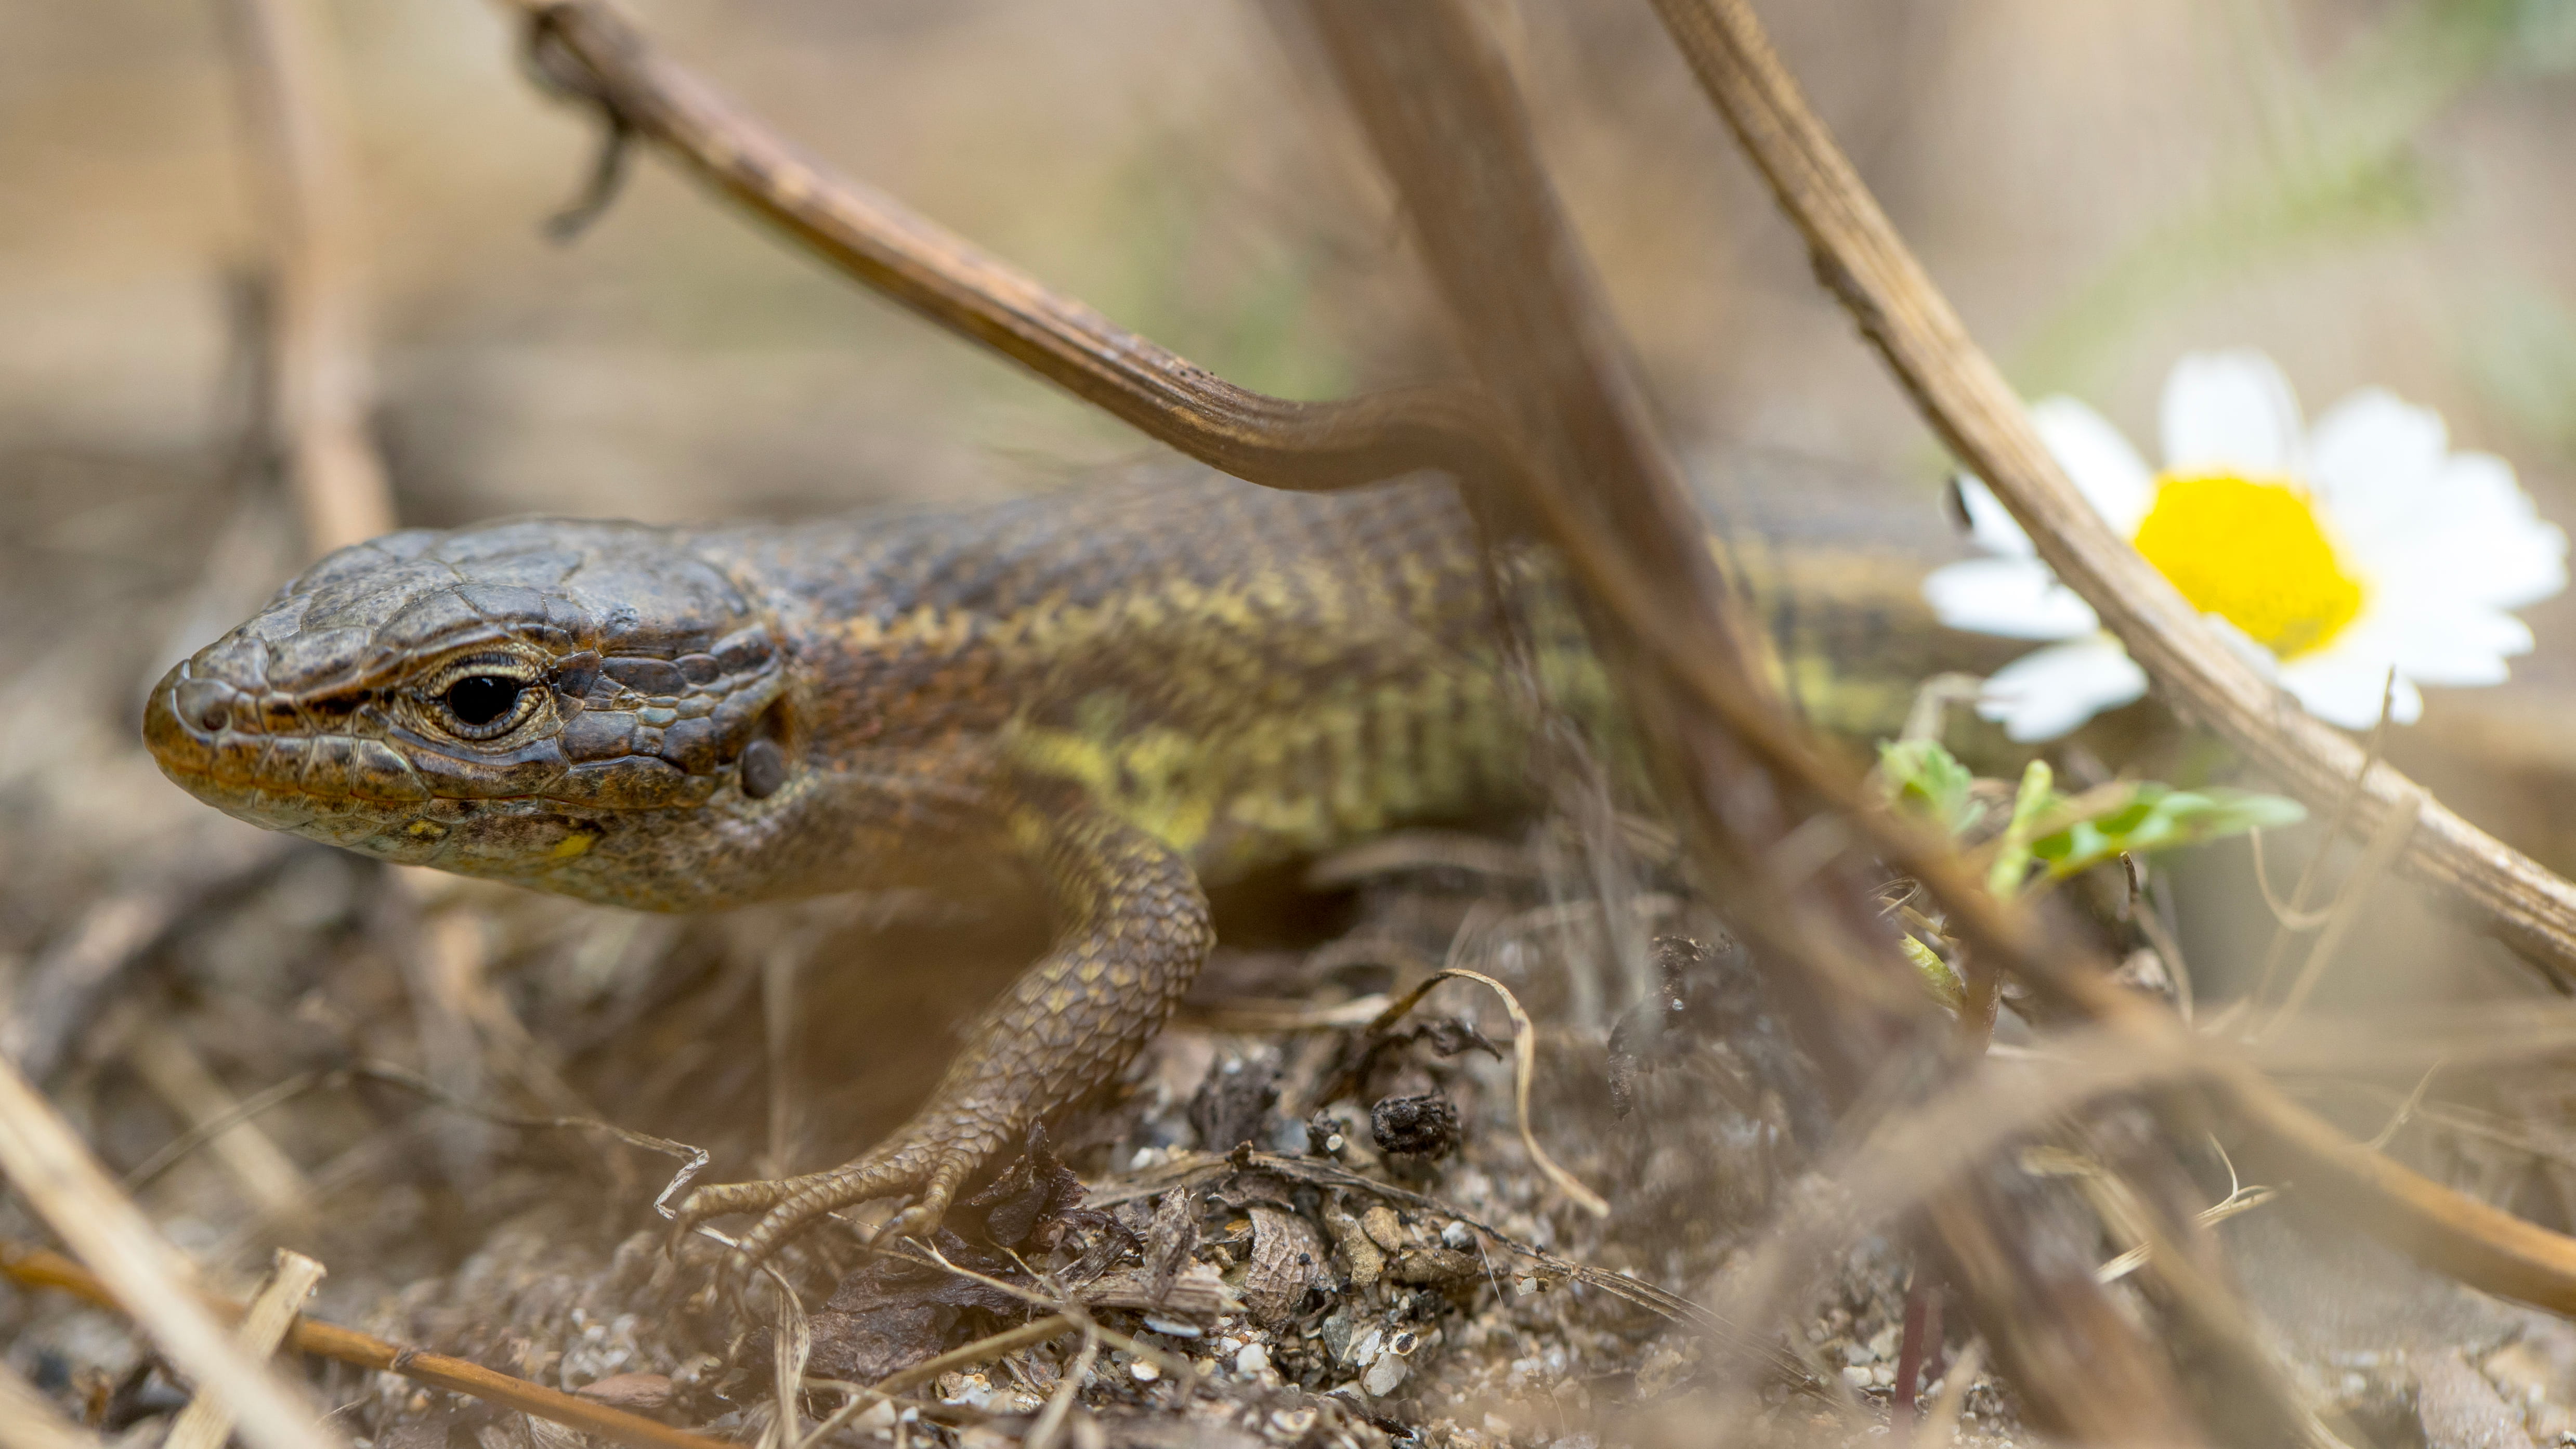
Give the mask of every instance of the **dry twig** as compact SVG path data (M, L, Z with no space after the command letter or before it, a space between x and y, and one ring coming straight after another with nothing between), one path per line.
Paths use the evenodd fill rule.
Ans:
M1538 1143L1531 1124L1529 1097L1535 1070L1535 1028L1516 996L1500 982L1487 975L1462 968L1446 968L1383 1008L1366 1026L1372 1038L1388 1030L1442 980L1459 979L1483 984L1501 998L1514 1027L1514 1085L1515 1119L1524 1148L1539 1171L1585 1211L1596 1217L1607 1217L1610 1204L1555 1161Z
M321 1262L285 1249L278 1249L272 1269L259 1288L236 1329L236 1337L245 1352L262 1361L273 1356L308 1298L326 1273ZM184 1408L163 1443L162 1449L222 1449L233 1428L233 1414L220 1396L201 1390Z
M299 1317L287 1335L286 1344L298 1352L332 1359L367 1369L398 1374L423 1384L475 1397L638 1449L733 1449L722 1442L493 1371L467 1360L419 1351L340 1326ZM55 1253L0 1241L0 1274L25 1288L55 1289L111 1309L124 1306L101 1278ZM231 1318L241 1315L239 1306L214 1300L201 1307L191 1300L191 1310Z
M133 1203L122 1194L69 1127L14 1068L0 1062L0 1168L54 1231L97 1271L97 1300L119 1308L138 1320L167 1359L206 1391L220 1395L238 1418L243 1438L256 1449L330 1449L333 1439L260 1362L234 1343L191 1292L189 1268Z
M1238 387L1061 295L892 200L837 176L768 131L695 76L664 59L617 12L595 0L506 0L528 23L530 48L540 72L567 93L598 105L617 127L660 146L708 182L844 271L927 319L1006 357L1190 456L1256 483L1304 491L1352 486L1426 468L1443 468L1471 476L1492 474L1497 423L1472 388L1426 387L1329 402L1293 402Z

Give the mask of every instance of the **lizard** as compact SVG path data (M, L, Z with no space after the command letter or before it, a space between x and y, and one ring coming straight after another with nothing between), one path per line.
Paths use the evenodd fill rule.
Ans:
M1453 483L1414 478L1336 494L1290 494L1198 473L1025 500L979 511L686 527L539 518L394 534L325 556L252 618L173 668L148 697L143 738L168 778L233 817L374 855L635 909L693 911L857 889L1038 892L1054 920L1053 946L990 1006L919 1112L865 1155L826 1172L697 1188L679 1207L681 1230L723 1214L752 1215L737 1261L756 1261L820 1215L873 1199L910 1198L883 1232L927 1232L974 1173L1039 1121L1115 1076L1168 1017L1214 943L1206 887L1408 824L1493 818L1534 806L1529 689L1514 687L1515 660L1539 665L1580 713L1606 707L1570 609L1528 608L1508 595L1551 588L1544 557L1498 568ZM1838 733L1892 732L1917 680L1944 662L1905 554L1769 535L1758 523L1726 534L1730 566L1776 634L1792 689Z

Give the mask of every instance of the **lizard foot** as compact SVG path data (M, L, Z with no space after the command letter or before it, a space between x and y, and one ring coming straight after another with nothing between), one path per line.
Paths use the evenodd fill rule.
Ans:
M736 1240L726 1276L739 1279L776 1251L786 1239L826 1214L861 1203L908 1193L914 1200L879 1231L878 1236L925 1236L940 1223L960 1184L989 1154L989 1147L953 1139L901 1136L836 1169L784 1179L712 1185L696 1189L681 1204L675 1217L675 1240L712 1218L740 1214L759 1214L757 1222Z

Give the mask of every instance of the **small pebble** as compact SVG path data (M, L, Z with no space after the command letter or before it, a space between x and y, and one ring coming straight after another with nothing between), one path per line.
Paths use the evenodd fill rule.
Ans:
M1453 1250L1462 1252L1472 1250L1476 1245L1476 1234L1464 1222L1453 1220L1443 1226L1440 1236L1443 1245Z
M1132 1377L1139 1383L1153 1383L1161 1377L1160 1371L1152 1361L1139 1359L1131 1363L1129 1371Z
M1270 1370L1271 1364L1267 1348L1258 1342L1243 1347L1234 1357L1234 1367L1236 1372L1246 1378L1256 1378Z
M1842 1379L1854 1390L1866 1390L1871 1384L1871 1370L1865 1366L1854 1364L1843 1367L1841 1371Z

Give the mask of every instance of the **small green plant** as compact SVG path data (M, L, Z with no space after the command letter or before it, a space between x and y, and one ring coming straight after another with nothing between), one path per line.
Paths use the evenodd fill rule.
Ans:
M2186 790L2153 781L2121 781L2071 797L2059 791L2047 762L2033 760L2014 789L2004 829L1971 854L1983 857L1987 887L2001 899L2020 895L2033 880L2049 884L2126 855L2141 855L2296 823L2305 818L2305 807L2285 797L2225 787ZM2001 782L1983 782L1936 741L1920 738L1881 743L1878 777L1889 804L1959 838L1975 830L2002 791ZM1963 1007L1963 984L1948 962L1913 931L1939 936L1938 927L1908 910L1902 946L1930 993L1955 1011Z
M2275 795L2224 787L2187 790L2152 781L2121 781L2073 797L2058 791L2046 762L2033 760L2013 793L2009 823L1993 845L1987 881L1999 896L2018 894L2035 863L2046 880L2063 879L2126 854L2146 854L2300 822L2307 812L2298 802ZM1972 831L1987 814L1974 774L1936 741L1919 739L1881 743L1879 775L1889 802L1957 837Z

